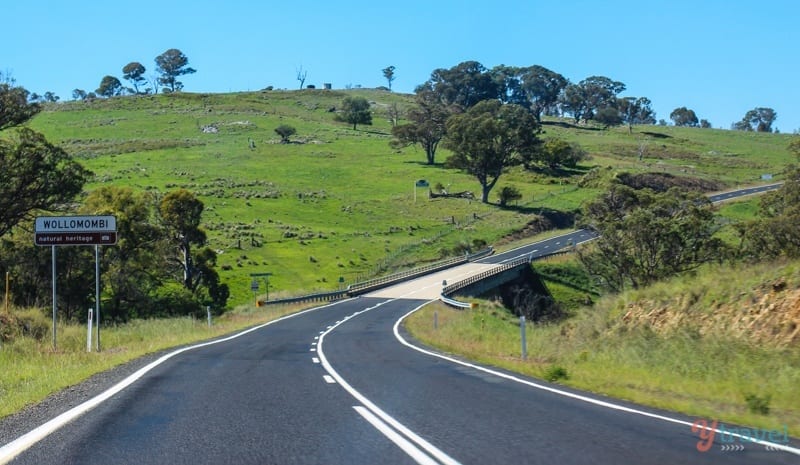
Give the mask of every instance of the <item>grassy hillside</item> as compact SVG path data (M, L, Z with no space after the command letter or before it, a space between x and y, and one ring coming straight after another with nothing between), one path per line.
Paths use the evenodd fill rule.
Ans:
M426 344L488 364L623 399L701 417L739 424L775 429L786 427L793 436L800 435L800 316L800 262L792 261L749 266L730 267L708 266L694 275L676 278L648 288L603 298L591 307L581 307L573 311L573 317L557 324L527 326L527 361L520 358L520 332L516 318L492 302L482 302L475 310L459 311L437 303L426 307L407 320L406 327ZM566 295L559 289L550 287L561 301ZM433 327L433 312L437 312L438 328Z
M574 212L582 201L599 193L600 183L578 185L579 180L595 166L603 177L621 169L635 171L657 170L719 180L730 186L757 181L763 173L777 173L790 158L785 149L789 136L667 127L637 127L632 135L624 128L601 130L552 120L545 125L545 136L558 136L581 143L593 157L575 172L548 174L513 169L502 177L496 189L513 184L524 196L513 208L505 209L461 199L428 199L425 189L414 190L414 181L425 178L433 186L440 182L450 191L480 191L476 180L457 171L424 164L425 156L419 148L396 150L389 147L391 127L385 112L389 105L408 108L412 96L362 89L345 92L317 90L277 91L225 94L177 94L62 103L50 106L33 120L32 126L79 158L97 176L87 189L112 184L165 192L182 186L196 193L206 205L204 220L212 247L218 251L222 279L231 285L233 305L251 300L249 273L271 272L272 295L336 288L341 278L348 283L381 270L439 258L461 245L480 240L492 243L521 230L542 211ZM353 130L349 125L334 121L334 110L348 93L364 96L373 104L374 124ZM283 123L297 128L292 144L282 144L274 129ZM641 143L647 146L641 162L637 151ZM448 154L441 149L436 160L442 162Z

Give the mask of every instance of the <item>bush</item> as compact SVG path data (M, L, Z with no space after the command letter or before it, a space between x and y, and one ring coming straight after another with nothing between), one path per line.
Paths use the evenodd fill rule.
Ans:
M151 316L162 316L166 317L173 316L187 316L191 315L200 316L204 316L205 312L201 305L189 290L177 284L159 288L157 294L154 298L154 304L155 310Z
M552 365L545 370L544 377L548 382L554 382L562 379L566 380L569 377L566 369L560 366L556 365Z
M14 338L16 331L16 320L11 316L0 312L0 342L10 342Z
M281 138L281 143L285 144L289 143L290 137L296 133L296 129L289 125L283 124L279 126L274 130Z
M500 191L499 196L500 206L506 206L509 201L516 201L521 199L522 195L516 187L512 186L504 186Z
M18 312L16 316L19 323L20 333L24 336L33 338L40 342L48 337L52 323L52 319L46 315L42 309L29 309Z
M745 400L748 406L748 410L752 413L763 415L769 414L770 409L769 404L771 400L771 396L768 394L762 397L756 394L749 393L745 395Z
M30 337L38 341L43 340L48 337L52 323L51 319L46 316L41 309L27 309L17 311L11 314L0 314L0 341L5 342L9 342L20 336L25 337Z

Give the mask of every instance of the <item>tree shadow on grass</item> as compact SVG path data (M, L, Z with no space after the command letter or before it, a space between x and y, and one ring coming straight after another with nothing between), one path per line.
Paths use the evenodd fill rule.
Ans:
M555 126L568 129L573 129L591 131L604 131L606 128L591 126L586 126L578 124L571 123L563 121L544 121L540 124L544 127L547 126Z
M556 229L570 228L574 227L578 211L562 211L544 207L513 206L513 205L500 206L499 204L493 204L504 210L510 211L526 215L537 215L542 217L549 221Z
M673 136L666 134L647 131L640 131L641 134L653 137L653 138L664 139L672 138Z
M562 166L554 168L549 167L531 166L527 168L528 171L539 174L555 178L568 178L585 175L593 168L586 166L578 165L574 167L562 167Z

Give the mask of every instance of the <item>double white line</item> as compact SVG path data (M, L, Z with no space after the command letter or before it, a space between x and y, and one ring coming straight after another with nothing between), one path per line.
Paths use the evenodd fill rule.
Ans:
M382 410L355 389L336 372L328 361L323 350L324 337L346 321L356 316L379 307L396 299L390 299L353 314L329 328L320 335L317 346L317 354L322 365L329 375L361 404L352 407L374 427L400 448L419 464L430 465L461 465L457 461L415 433Z

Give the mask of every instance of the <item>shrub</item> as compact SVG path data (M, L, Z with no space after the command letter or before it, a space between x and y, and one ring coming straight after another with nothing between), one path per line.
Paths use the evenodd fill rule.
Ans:
M556 365L552 365L545 370L544 377L548 382L554 382L564 378L564 380L568 379L568 374L566 369L560 366Z
M201 316L205 315L205 311L192 293L187 289L177 284L172 284L159 288L157 294L154 298L154 306L156 310L152 314L152 316L188 316L190 315Z
M50 328L52 324L51 320L45 315L41 309L26 309L17 311L11 314L0 314L0 341L5 342L9 342L20 336L26 337L30 337L38 341L45 339L49 334Z
M745 400L748 406L748 410L752 413L763 415L769 414L770 409L769 404L771 400L771 396L768 394L762 397L756 394L749 393L745 395Z
M509 201L516 201L521 199L522 195L516 187L512 186L504 186L500 191L499 196L500 206L506 206Z
M284 144L289 143L290 139L289 138L296 133L296 129L294 127L284 124L282 124L273 130L281 137L281 143Z
M0 342L10 342L14 338L16 331L16 320L11 314L0 313Z

